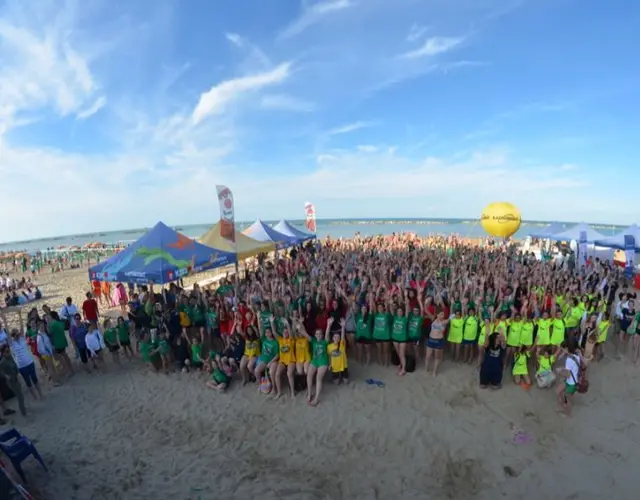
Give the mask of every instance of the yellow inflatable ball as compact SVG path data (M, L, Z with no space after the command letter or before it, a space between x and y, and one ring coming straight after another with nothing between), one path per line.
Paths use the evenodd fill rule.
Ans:
M496 237L507 238L511 236L517 232L521 224L521 215L519 209L511 203L505 202L496 202L488 205L483 211L481 217L481 224L485 231L489 234Z

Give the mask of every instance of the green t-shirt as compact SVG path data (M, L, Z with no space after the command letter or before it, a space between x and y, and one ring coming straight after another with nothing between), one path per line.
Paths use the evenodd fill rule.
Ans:
M115 328L109 328L104 331L104 332L103 336L106 343L113 346L117 344L117 336Z
M362 313L358 313L356 320L356 339L372 339L371 320L372 316L370 313L368 316L367 321L364 321L364 317Z
M192 361L195 362L202 362L202 345L198 344L192 344L191 347L191 353Z
M423 316L410 314L408 322L408 338L413 341L417 341L421 339L422 335L422 328L424 320Z
M219 368L215 368L213 371L211 376L211 380L218 384L228 384L229 380L228 376L221 370Z
M262 330L263 331L267 330L266 329L271 327L271 323L270 321L272 317L272 316L271 312L267 311L260 311L259 315L259 319Z
M151 360L151 352L153 349L153 347L151 343L146 341L142 341L139 346L140 352L141 357L143 361L148 362L152 361Z
M406 342L408 339L407 329L408 319L406 316L396 316L393 320L392 330L391 337L394 342Z
M29 327L27 330L26 335L27 338L35 338L37 335L37 331Z
M165 356L169 354L170 352L170 346L167 340L163 338L158 341L158 346L160 354Z
M312 350L312 364L316 367L325 366L329 366L328 348L328 344L326 340L317 340L316 338L312 338L311 342Z
M206 321L208 326L212 328L217 328L219 324L219 320L217 311L214 309L208 309L206 313Z
M261 345L262 349L260 359L265 363L270 363L279 353L279 345L276 339L270 339L265 336L262 339Z
M188 312L189 317L192 324L199 323L203 322L205 318L204 313L201 306L199 306L201 305L191 306Z
M122 325L117 326L118 339L121 343L123 342L127 342L130 340L129 329L127 325L126 324L122 324Z
M223 285L219 287L216 292L217 294L225 296L226 295L231 291L233 290L233 286L229 285Z
M390 314L386 313L376 313L374 317L373 334L373 339L381 341L388 341L391 339L390 324Z
M49 327L49 332L52 340L52 344L54 348L59 350L67 348L68 344L65 332L64 323L60 321L52 321Z

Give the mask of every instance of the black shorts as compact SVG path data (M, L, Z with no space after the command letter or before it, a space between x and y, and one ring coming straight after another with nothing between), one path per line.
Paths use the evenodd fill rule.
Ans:
M409 341L408 339L402 340L393 340L392 338L392 341L393 343L402 344L408 343Z
M361 338L356 338L356 343L361 344L368 345L372 343L373 342L372 339L364 337L359 337Z
M334 381L338 380L341 381L349 378L348 368L340 372L332 372L331 376Z
M123 347L130 347L131 343L130 340L125 340L127 341L120 341L120 345Z
M64 354L66 352L66 348L56 348L54 349L56 354Z
M107 345L108 350L112 353L117 352L120 348L121 347L117 344L113 344L115 345Z
M202 321L193 322L192 325L193 327L200 328L205 328L206 326L206 321L204 320L200 320Z
M192 361L191 364L194 368L199 369L203 367L203 363L199 361Z

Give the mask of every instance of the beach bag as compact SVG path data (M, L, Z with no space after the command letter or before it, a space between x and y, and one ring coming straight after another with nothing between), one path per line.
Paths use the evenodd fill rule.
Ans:
M574 361L579 365L578 379L576 380L572 372L571 373L573 379L576 384L577 392L583 394L588 392L589 386L589 382L587 378L587 368L583 361L574 357L573 356Z
M548 388L555 382L556 376L552 370L546 370L546 371L536 374L536 381L539 388Z
M260 387L259 385L260 392L264 394L268 394L270 393L272 389L272 385L268 377L262 377L260 381Z
M416 364L416 360L414 356L410 355L407 355L406 357L405 370L407 373L411 373L415 371Z

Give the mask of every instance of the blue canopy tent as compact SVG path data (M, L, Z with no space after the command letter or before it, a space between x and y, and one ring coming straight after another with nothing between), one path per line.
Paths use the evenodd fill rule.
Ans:
M594 241L596 245L609 248L613 248L621 250L625 250L625 235L630 235L634 236L635 242L635 251L640 253L640 227L634 224L620 233L614 236Z
M298 240L296 238L279 232L258 219L257 221L243 231L243 234L258 241L265 242L271 242L275 243L278 249L286 248L297 244Z
M299 243L310 240L315 239L316 235L302 231L298 229L286 220L282 219L278 224L273 227L278 232L296 239Z
M532 238L543 239L548 239L550 235L558 233L565 230L565 225L555 222L537 232L533 232L529 234Z
M578 242L580 239L580 232L586 232L586 243L593 243L597 240L604 239L603 235L586 224L584 222L577 225L565 231L564 231L546 236L546 238L555 241L564 241L569 242L573 240Z
M141 284L165 284L176 280L189 274L227 265L235 262L235 254L205 246L195 241L159 222L144 235L121 252L94 266L89 269L90 281L100 281L123 282Z

